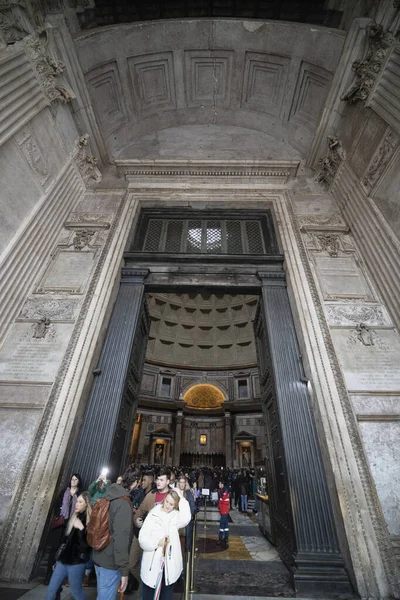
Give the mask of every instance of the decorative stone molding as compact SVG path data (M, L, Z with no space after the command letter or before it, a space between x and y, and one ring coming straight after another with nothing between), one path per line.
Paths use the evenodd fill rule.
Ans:
M329 325L334 326L344 326L356 323L363 323L369 326L391 326L391 322L382 306L378 305L354 304L354 303L350 305L336 304L325 304L325 313Z
M156 179L161 179L167 177L170 182L175 178L179 180L183 177L187 177L193 180L197 178L215 178L223 181L227 178L235 177L259 179L265 184L269 180L275 184L285 184L296 176L299 165L298 160L270 161L230 161L227 166L226 161L212 160L196 161L195 166L191 161L183 160L160 160L146 161L134 159L128 160L114 160L120 174L126 176L131 183L140 182L142 178L154 177Z
M113 213L85 213L71 212L68 217L67 221L63 224L66 229L84 229L88 228L93 229L109 229L113 219Z
M38 144L28 126L25 127L13 136L20 147L32 171L39 180L41 186L45 186L48 181L50 176L48 168L47 162L40 149Z
M25 303L18 316L18 320L30 320L43 318L43 317L51 319L53 321L73 321L76 317L79 309L80 301L72 298L64 299L29 298Z
M399 146L399 136L390 128L388 128L381 143L373 157L362 180L362 185L367 191L369 193L382 176L384 173L394 154Z
M53 48L54 44L53 42L52 29L48 27L38 29L35 34L26 36L23 40L23 45L43 90L50 103L57 100L65 103L75 98L75 94L63 80L62 75L65 69L64 63L58 59Z
M80 251L87 247L92 247L93 243L93 238L97 232L90 230L82 229L84 230L79 230L75 232L72 243L75 250Z
M26 36L33 33L34 28L27 15L26 10L26 4L24 0L0 0L0 39L3 38L5 45L11 45L21 40Z
M338 213L328 217L324 215L317 215L313 214L307 215L298 215L298 221L301 231L305 232L312 231L330 231L335 232L339 231L344 232L348 232L349 228L340 214Z
M332 184L336 174L342 161L346 158L346 154L338 137L334 136L328 136L328 154L324 157L320 158L318 162L320 169L316 176L316 180L328 190Z
M320 234L308 232L306 240L306 248L315 252L326 252L331 257L337 257L342 253L355 252L355 247L350 237L351 236L329 233L324 233Z
M15 134L23 127L48 104L48 100L45 96L25 52L21 48L17 43L18 48L8 48L7 52L3 52L0 58L0 89L5 89L11 78L13 81L13 89L7 94L3 95L1 102L0 121L0 145L7 141L11 136Z
M355 81L341 99L350 103L355 103L359 101L365 102L369 96L387 53L388 49L397 41L396 37L390 32L385 32L382 25L374 23L367 27L368 45L364 58L353 62L352 69L355 73L356 77Z
M97 167L97 158L87 153L89 142L89 134L84 134L76 141L73 156L83 180L87 186L93 185L101 181L101 173Z

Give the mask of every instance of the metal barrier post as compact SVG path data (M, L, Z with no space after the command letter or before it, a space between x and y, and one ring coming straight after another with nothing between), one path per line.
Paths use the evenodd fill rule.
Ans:
M204 529L208 528L207 527L206 521L207 515L207 498L205 495L204 500Z
M190 588L191 562L191 551L189 550L187 551L186 570L185 585L184 596L185 600L189 600Z
M190 570L190 592L192 593L196 592L196 590L194 584L194 566L195 562L196 544L196 539L197 517L197 513L195 516L193 529L192 536L191 559Z

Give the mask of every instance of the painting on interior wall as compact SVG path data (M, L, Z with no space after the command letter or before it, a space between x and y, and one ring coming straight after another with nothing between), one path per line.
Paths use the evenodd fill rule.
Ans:
M163 464L164 460L164 444L159 443L155 445L154 460L155 464Z
M250 449L247 447L241 447L241 457L242 467L247 468L251 467L251 460Z

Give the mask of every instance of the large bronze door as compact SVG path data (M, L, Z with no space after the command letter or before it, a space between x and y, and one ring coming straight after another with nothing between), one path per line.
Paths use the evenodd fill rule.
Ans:
M96 478L103 467L108 467L111 479L115 480L126 465L129 455L130 443L135 420L140 385L146 350L150 321L145 301L144 281L148 271L125 267L122 271L121 282L99 361L95 371L92 387L71 465L72 469L80 473L86 485Z
M282 434L270 356L264 312L263 301L260 300L254 323L254 328L260 378L260 385L262 409L266 424L267 440L267 450L266 465L268 500L271 529L269 536L277 548L280 555L287 566L292 567L294 563L294 557L296 550L287 478Z

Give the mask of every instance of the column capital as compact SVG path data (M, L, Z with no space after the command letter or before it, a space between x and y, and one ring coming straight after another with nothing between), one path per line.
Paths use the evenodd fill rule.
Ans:
M286 274L283 272L259 271L258 270L257 275L261 281L263 286L268 287L286 287Z
M139 284L143 284L150 271L147 269L143 269L127 267L123 267L121 270L121 284L130 283Z

